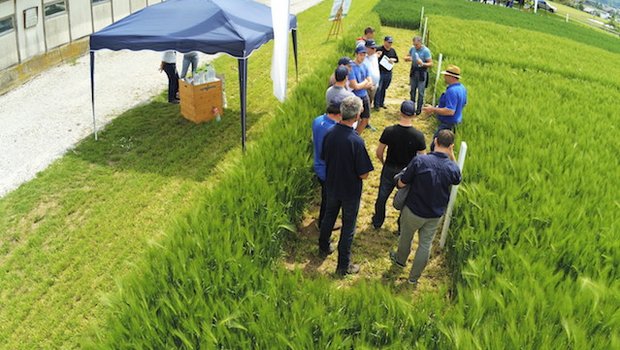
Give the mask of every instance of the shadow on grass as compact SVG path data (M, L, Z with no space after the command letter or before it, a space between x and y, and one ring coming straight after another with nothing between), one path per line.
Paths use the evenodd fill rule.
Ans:
M124 113L111 122L99 135L99 140L95 141L92 136L81 142L74 151L78 157L89 162L107 166L121 170L131 170L168 176L181 177L199 181L204 180L225 152L241 144L240 114L238 110L226 110L220 122L213 121L196 125L182 117L179 106L157 101L153 101L145 105L139 106ZM265 114L248 113L247 118L248 129Z

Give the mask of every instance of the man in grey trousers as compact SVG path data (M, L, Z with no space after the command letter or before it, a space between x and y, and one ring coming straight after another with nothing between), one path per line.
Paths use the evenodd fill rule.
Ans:
M411 186L400 219L400 234L397 252L390 252L390 256L393 263L404 268L410 253L413 237L417 230L419 234L419 241L409 278L409 283L416 285L429 259L433 239L442 215L444 214L449 199L451 186L461 183L461 172L455 161L453 150L454 144L454 133L449 130L440 130L433 142L435 146L434 151L426 155L420 155L412 159L405 172L398 181L398 187Z

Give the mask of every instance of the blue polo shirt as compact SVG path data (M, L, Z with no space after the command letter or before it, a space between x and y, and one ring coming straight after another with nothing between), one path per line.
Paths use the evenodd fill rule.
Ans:
M440 217L444 214L450 195L450 186L461 183L461 173L457 164L449 159L447 154L439 152L432 152L426 155L417 155L409 164L406 171L401 178L402 183L410 185L410 189L405 204L414 214L423 218L436 218Z
M450 124L457 124L462 122L462 112L467 102L467 92L465 87L459 82L449 85L444 93L440 96L438 108L447 108L455 111L454 116L445 116L437 115L440 122Z
M363 62L359 65L353 61L350 65L351 65L351 70L348 76L348 80L354 80L358 83L362 82L369 76L369 72L367 66ZM353 90L353 93L360 98L364 98L367 94L367 89L362 89L360 90Z
M314 149L314 170L316 174L322 181L326 181L326 167L325 163L321 158L322 147L324 138L327 133L337 122L328 117L327 114L324 114L315 118L312 124L313 143Z
M374 170L372 163L366 149L364 141L351 127L341 124L336 124L325 136L323 143L322 153L322 157L326 164L327 169L326 176L326 186L327 196L343 201L360 199L362 192L362 180L359 176Z
M417 62L416 61L416 54L425 63L432 58L432 56L431 52L426 46L422 45L420 49L416 49L415 46L412 46L409 51L409 55L411 56L412 60L412 66L418 66Z

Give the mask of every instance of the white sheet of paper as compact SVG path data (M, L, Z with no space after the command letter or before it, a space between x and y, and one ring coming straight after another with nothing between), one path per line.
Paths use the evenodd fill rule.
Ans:
M389 71L391 71L393 67L393 65L390 61L387 56L383 55L382 58L379 63L380 63L381 67L382 66Z

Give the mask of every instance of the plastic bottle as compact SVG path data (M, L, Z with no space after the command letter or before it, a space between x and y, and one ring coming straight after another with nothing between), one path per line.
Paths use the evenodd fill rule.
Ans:
M206 76L206 82L211 82L216 80L216 75L215 68L210 64L207 65Z

